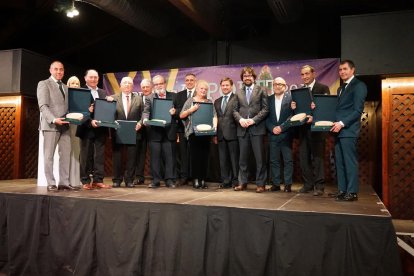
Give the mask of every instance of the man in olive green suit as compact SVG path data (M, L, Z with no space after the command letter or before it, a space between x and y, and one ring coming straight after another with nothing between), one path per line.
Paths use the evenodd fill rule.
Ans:
M357 193L359 188L358 171L357 144L357 140L360 132L361 122L361 116L364 108L364 104L367 93L367 88L365 84L354 76L355 70L355 64L350 60L345 60L340 62L339 73L341 79L343 83L338 90L338 100L336 108L336 121L330 131L337 133L335 144L335 157L337 170L338 192L335 196L337 201L354 201L358 199Z

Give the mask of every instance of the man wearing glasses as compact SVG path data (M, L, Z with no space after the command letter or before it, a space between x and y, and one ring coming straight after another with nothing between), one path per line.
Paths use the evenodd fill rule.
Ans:
M175 149L176 137L177 115L176 109L173 105L169 111L171 118L171 124L166 125L165 127L157 126L148 126L149 133L148 134L148 138L150 145L150 165L153 182L147 187L152 188L156 188L160 187L160 181L164 179L166 187L171 188L175 188L176 171L175 170ZM160 75L155 75L152 80L153 81L154 93L145 98L145 105L142 117L142 121L145 125L147 120L151 118L151 111L153 106L154 98L163 99L168 99L174 101L175 93L169 92L166 91L166 83L164 77ZM164 173L162 173L161 164L164 163Z
M265 191L265 187L267 175L266 165L264 159L264 147L263 138L266 133L265 120L269 111L268 106L268 101L266 91L261 87L255 84L256 75L252 67L244 67L241 72L240 76L244 86L236 92L236 102L233 114L235 119L238 123L237 134L239 142L240 151L239 168L239 184L233 189L236 191L242 191L247 188L248 178L248 165L250 157L250 145L253 151L256 162L256 173L255 182L257 186L256 192L261 193Z

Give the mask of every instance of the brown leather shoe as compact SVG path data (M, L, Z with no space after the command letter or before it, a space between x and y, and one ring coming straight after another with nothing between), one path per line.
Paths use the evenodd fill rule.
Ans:
M257 186L256 191L256 193L263 193L265 191L265 187L263 186Z
M92 186L93 187L104 189L110 189L113 188L109 185L107 185L103 183L93 183Z
M234 191L242 191L247 189L247 184L240 184L234 187Z
M91 184L83 184L83 189L86 190L93 190L94 189Z

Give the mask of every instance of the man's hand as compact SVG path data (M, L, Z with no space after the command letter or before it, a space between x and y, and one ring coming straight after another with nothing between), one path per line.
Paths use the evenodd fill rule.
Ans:
M334 122L334 123L330 131L336 133L340 132L340 131L343 127L340 122Z
M106 99L108 102L113 102L114 100L114 98L110 96L107 96Z
M65 125L70 123L68 121L64 121L65 118L55 118L54 124L59 125Z
M296 103L297 102L293 101L291 103L291 109L294 110L295 110L297 106L296 107Z
M89 107L89 112L92 113L94 112L94 103L92 103Z
M99 127L97 123L97 120L92 120L91 123L92 127L96 128Z
M273 134L278 135L282 132L282 130L280 126L275 126L273 129Z
M176 110L173 106L169 111L170 115L174 115L176 112Z
M311 110L314 110L316 107L315 103L312 101L311 104Z
M247 119L248 126L254 125L255 123L253 119Z
M309 120L305 123L310 124L311 124L313 120L313 116L309 115L307 115L308 119Z
M135 130L138 131L140 130L142 126L141 123L138 122L136 125Z
M249 127L248 120L246 119L241 118L239 121L239 124L244 128L245 128Z

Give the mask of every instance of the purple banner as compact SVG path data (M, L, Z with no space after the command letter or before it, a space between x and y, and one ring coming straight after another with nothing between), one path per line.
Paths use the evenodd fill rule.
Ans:
M140 83L143 78L151 79L155 75L160 74L166 79L167 85L167 91L177 92L183 90L185 86L184 82L184 78L187 73L191 73L195 74L198 80L203 79L209 83L209 98L214 100L221 96L220 81L223 77L231 77L234 83L233 90L235 91L243 86L240 77L241 69L245 66L249 66L253 67L257 75L256 83L261 86L265 87L270 93L272 89L272 80L277 77L281 77L285 79L290 89L294 89L302 86L302 81L300 75L300 70L303 65L310 65L314 67L316 72L316 77L318 81L327 85L331 89L331 94L335 94L336 89L339 85L338 66L339 68L339 59L333 58L328 59L273 62L256 64L246 64L219 66L199 67L186 68L143 71L108 73L104 74L103 79L103 85L108 94L114 94L120 91L119 84L122 77L129 76L133 78L134 82L134 91L140 91Z

